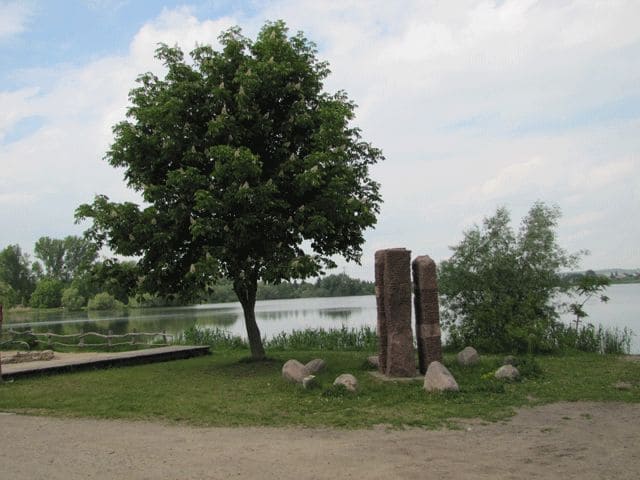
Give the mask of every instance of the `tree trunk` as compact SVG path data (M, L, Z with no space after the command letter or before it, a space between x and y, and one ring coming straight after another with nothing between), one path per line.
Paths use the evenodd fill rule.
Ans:
M234 290L242 306L245 320L245 324L251 352L252 359L257 360L264 360L266 356L262 341L261 335L255 317L255 308L257 285L257 279L253 280L234 281Z

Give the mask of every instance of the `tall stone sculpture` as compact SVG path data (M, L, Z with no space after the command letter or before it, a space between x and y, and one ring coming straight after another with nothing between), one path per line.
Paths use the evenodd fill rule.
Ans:
M376 296L378 315L379 359L379 371L387 376L400 377L410 377L415 376L416 368L411 325L411 288L410 265L410 251L402 248L378 250L375 255L375 266Z
M418 352L419 369L422 374L426 373L429 364L434 361L442 362L442 352L437 282L436 263L427 255L416 257L412 264L414 291L415 315L415 322Z

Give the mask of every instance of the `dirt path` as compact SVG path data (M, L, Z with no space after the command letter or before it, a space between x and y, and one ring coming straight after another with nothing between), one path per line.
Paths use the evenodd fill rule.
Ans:
M431 431L414 429L401 431L380 429L348 431L304 429L240 428L196 428L153 423L36 417L0 414L0 478L17 480L26 479L226 479L230 478L271 479L339 479L343 478L390 479L511 479L535 478L559 479L637 479L640 471L640 405L605 403L561 403L523 410L510 421L486 425L467 424L460 430Z

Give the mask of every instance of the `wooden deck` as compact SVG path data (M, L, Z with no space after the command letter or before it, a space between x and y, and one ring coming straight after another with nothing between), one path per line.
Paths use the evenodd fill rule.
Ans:
M140 350L110 353L106 352L62 353L56 352L54 359L46 361L37 361L2 365L2 380L35 375L56 373L80 370L104 368L115 366L121 366L160 362L182 359L210 354L209 346L167 346Z

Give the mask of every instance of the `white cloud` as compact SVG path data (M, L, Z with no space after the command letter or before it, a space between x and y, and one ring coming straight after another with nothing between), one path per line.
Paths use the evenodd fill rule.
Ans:
M21 119L33 115L43 116L45 125L27 139L0 146L0 195L16 199L21 192L33 192L34 200L28 206L29 221L41 230L23 227L24 238L54 233L55 227L68 234L73 209L96 193L106 193L119 200L135 198L123 185L120 174L100 160L111 140L111 126L124 117L128 92L139 72L161 69L152 56L158 42L181 45L188 52L197 42L216 44L219 32L241 19L246 34L253 35L265 19L283 18L293 31L301 30L318 43L321 57L330 61L333 73L326 83L329 90L345 89L359 106L356 121L366 139L383 149L388 160L372 169L383 188L384 203L377 230L367 233L363 268L348 266L346 272L365 277L371 276L374 249L402 245L440 260L449 254L447 246L460 240L462 229L503 205L510 207L517 222L536 199L558 204L567 214L559 232L568 250L592 249L589 267L640 265L637 247L640 226L628 220L629 212L640 209L640 111L617 116L615 105L636 104L640 95L640 31L636 26L640 5L636 2L481 2L441 2L405 1L399 9L397 2L283 0L259 5L259 11L214 19L199 19L186 7L169 10L143 25L131 40L127 55L104 57L83 65L29 74L46 80L29 82L37 87L1 93L0 137ZM0 244L19 241L3 233ZM0 215L14 215L0 201ZM616 232L616 251L611 248L610 231ZM66 215L51 215L51 205ZM603 110L609 113L603 117L593 113ZM12 216L17 223L25 214Z
M21 33L26 30L27 24L33 12L30 2L22 1L0 1L0 41L10 37Z

